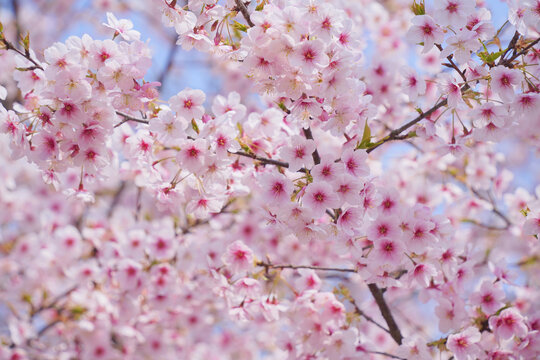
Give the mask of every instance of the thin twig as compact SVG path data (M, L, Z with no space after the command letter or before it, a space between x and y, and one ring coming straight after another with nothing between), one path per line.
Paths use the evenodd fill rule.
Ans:
M236 152L228 152L232 155L237 155L250 158L254 160L256 160L264 164L267 164L274 165L282 167L289 168L289 164L287 162L261 157L254 154L248 153L242 151L238 151ZM300 172L306 173L308 169L302 168L297 171Z
M385 143L390 141L397 140L399 135L404 131L426 118L427 118L440 108L447 105L447 99L444 99L435 105L430 109L409 122L405 124L399 128L394 130L390 132L390 134L381 141L372 147L366 150L368 154L373 151Z
M116 111L116 114L123 117L124 119L119 123L115 125L114 124L114 128L118 127L127 122L130 121L146 124L147 124L150 122L147 120L136 118L132 116L119 111Z
M11 43L4 38L0 36L0 41L4 46L6 50L10 50L14 51L25 58L33 64L34 64L34 67L28 68L26 69L32 69L36 68L42 70L43 70L43 68L37 61L33 59L30 55L23 52L17 48Z
M512 224L512 223L508 217L498 209L494 201L484 196L479 192L473 188L471 187L470 189L472 193L482 200L490 202L493 208L490 210L504 221L506 225L505 229L509 228Z
M466 219L462 222L470 223L476 226L489 230L500 231L504 231L508 229L509 225L502 227L495 226L482 223L472 219Z
M59 323L61 323L61 320L56 320L52 322L46 325L46 326L39 330L39 332L37 334L38 339L40 337L47 331Z
M64 298L69 295L78 288L78 285L75 285L70 288L64 292L55 297L48 305L42 305L31 314L31 318L34 318L36 315L45 310L50 309L56 306L58 302Z
M453 60L453 56L451 53L448 57L447 55L447 59L449 62L450 67L454 69L458 72L460 76L463 80L464 82L468 82L467 81L465 74L465 71L461 71L458 66L457 66ZM442 53L443 49L442 46L440 44L436 44L436 46Z
M349 299L351 303L354 307L356 312L361 316L365 318L366 320L372 323L381 329L389 334L390 334L390 330L389 330L380 324L371 317L367 315L364 311L361 310L354 300L355 299Z
M330 271L345 272L354 273L358 272L354 269L344 268L335 268L323 267L307 265L290 265L292 264L277 265L266 263L261 261L256 264L257 266L264 267L267 269L271 268L274 269L308 269L326 271Z
M193 228L203 225L208 224L212 219L221 214L227 213L226 212L226 210L231 206L235 199L231 199L221 208L219 212L215 213L211 213L211 217L208 218L204 220L200 220L198 219L192 224L183 228L181 228L182 233L185 234L190 233Z
M500 58L498 64L499 65L503 65L506 61L504 58L510 50L513 50L520 36L520 32L516 31L507 48L503 53Z
M510 58L508 60L504 61L503 65L508 66L510 65L512 61L513 61L520 56L525 54L526 53L533 47L540 42L540 37L539 37L522 50L514 55Z
M392 358L402 360L408 360L406 359L389 353L377 351L365 351L368 353L376 354Z

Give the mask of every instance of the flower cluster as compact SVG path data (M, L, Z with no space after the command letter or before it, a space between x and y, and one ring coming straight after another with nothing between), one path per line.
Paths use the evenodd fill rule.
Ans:
M170 97L158 92L159 83L145 81L152 64L152 54L131 21L107 13L108 40L95 40L87 34L50 45L23 35L19 44L9 41L21 28L16 16L0 25L0 66L14 69L11 76L0 74L0 206L0 319L0 359L308 359L532 359L540 356L540 327L538 269L540 261L540 188L537 175L514 168L520 156L538 156L540 134L539 1L509 1L508 23L494 24L487 3L464 0L419 1L275 0L254 1L154 0L148 10L135 1L96 1L96 8L122 10L125 6L175 31L176 46L204 54L224 86L219 95L209 89L175 88ZM173 84L174 50L161 78ZM416 51L418 65L407 61ZM67 7L71 1L50 2Z

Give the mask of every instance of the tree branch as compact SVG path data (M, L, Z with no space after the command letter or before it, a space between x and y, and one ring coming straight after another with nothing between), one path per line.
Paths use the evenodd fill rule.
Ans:
M390 334L390 330L389 330L380 324L372 318L365 313L365 312L361 310L354 300L353 298L349 299L351 303L354 307L356 312L361 316L363 317L368 321L372 323L381 329L389 334Z
M163 85L167 75L173 67L175 56L179 48L176 43L176 38L173 38L171 42L167 59L165 66L159 76L157 81L161 83L161 89L163 89Z
M149 124L149 120L147 120L136 118L132 116L119 111L116 111L116 114L123 117L124 119L119 123L115 125L114 124L114 128L118 127L127 122L130 121L146 124Z
M31 57L29 51L27 52L23 52L16 47L6 39L4 38L2 33L0 33L0 44L3 44L6 50L10 50L14 51L31 62L34 66L29 68L26 68L26 70L31 70L38 69L43 70L43 67L35 60Z
M471 192L479 198L485 201L487 201L491 203L492 207L493 207L491 211L495 214L505 222L506 226L505 228L497 228L497 230L504 230L509 228L512 224L512 223L508 217L498 209L494 201L493 200L486 197L476 190L474 188L470 187Z
M504 58L510 50L513 50L520 36L520 32L516 31L507 48L501 56L499 60L498 65L503 65L506 61Z
M383 294L376 284L372 283L367 285L374 299L380 310L381 314L385 320L389 328L390 334L395 341L401 346L403 337L397 324L384 298Z
M243 1L244 0L235 0L236 6L237 4L236 9L240 11L248 24L250 27L254 27L255 25L252 21L248 10Z
M400 357L389 353L377 351L366 351L366 352L374 354L376 354L392 358L402 360L408 360Z
M315 164L316 165L320 164L321 160L320 156L316 148L315 150L312 154L313 159ZM303 132L306 138L307 139L314 140L312 132L310 128L304 129L306 128L303 128Z
M408 129L417 123L430 116L436 111L440 108L447 105L447 99L444 99L435 105L430 109L409 122L405 124L399 128L391 131L389 135L372 147L366 150L368 154L373 151L380 146L387 142L400 139L399 136L402 132ZM469 89L467 84L462 90L466 88Z
M344 268L335 268L323 267L307 265L294 265L288 264L280 265L276 265L260 261L260 262L256 263L257 266L266 268L267 269L308 269L326 271L330 271L345 272L354 273L358 272L354 269Z
M520 56L525 54L533 47L540 42L540 37L538 38L529 44L529 45L519 52L515 54L510 58L502 63L502 65L507 66L511 65L512 61L513 61Z
M107 212L107 216L110 218L114 210L118 204L120 200L121 196L124 191L126 187L126 181L122 181L117 189L114 194L111 203Z
M228 152L233 155L237 155L250 158L261 162L265 164L269 164L283 167L288 168L289 164L286 162L271 159L258 156L257 155L239 151L235 152Z

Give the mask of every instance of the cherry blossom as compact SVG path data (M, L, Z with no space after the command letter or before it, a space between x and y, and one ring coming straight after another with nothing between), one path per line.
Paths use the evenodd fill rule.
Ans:
M540 191L535 159L540 154L538 0L506 1L508 16L492 1L444 0L440 1L246 0L210 1L94 1L83 6L72 0L31 2L14 0L0 9L0 169L0 304L0 358L13 359L280 359L334 359L379 358L428 359L539 358L538 282Z
M476 343L480 342L481 336L480 332L474 327L470 327L465 330L459 333L450 335L447 342L447 347L455 354L456 360L463 360L473 359L477 357L480 353L481 350Z

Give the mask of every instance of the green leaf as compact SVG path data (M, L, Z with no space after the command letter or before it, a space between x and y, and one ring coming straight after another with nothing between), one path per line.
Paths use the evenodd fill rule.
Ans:
M264 8L265 4L264 0L262 3L256 6L255 11L262 11Z
M249 27L236 21L234 21L232 25L233 25L233 28L243 32L247 32L248 28Z
M80 319L83 314L87 311L87 309L81 306L77 305L71 308L70 307L70 312L73 318L76 320Z
M412 12L416 15L425 15L425 5L423 0L419 3L415 2L417 1L415 0L411 6L411 8Z
M478 55L485 63L492 63L496 60L502 55L504 51L500 50L502 51L499 51L494 53L490 53L486 51L479 52Z
M26 36L21 38L21 43L26 52L28 53L30 44L29 36L29 32L27 32Z
M371 138L371 131L368 125L367 119L364 127L364 131L363 135L362 140L361 142L365 142L370 140Z
M192 127L194 131L198 134L200 133L199 127L198 126L194 118L193 120L192 118L191 123Z
M371 140L371 131L368 125L367 119L364 127L364 132L362 138L360 142L357 146L356 149L365 149L371 146L372 145Z
M30 294L24 293L23 295L22 293L21 300L23 301L31 305L32 305L32 298Z

